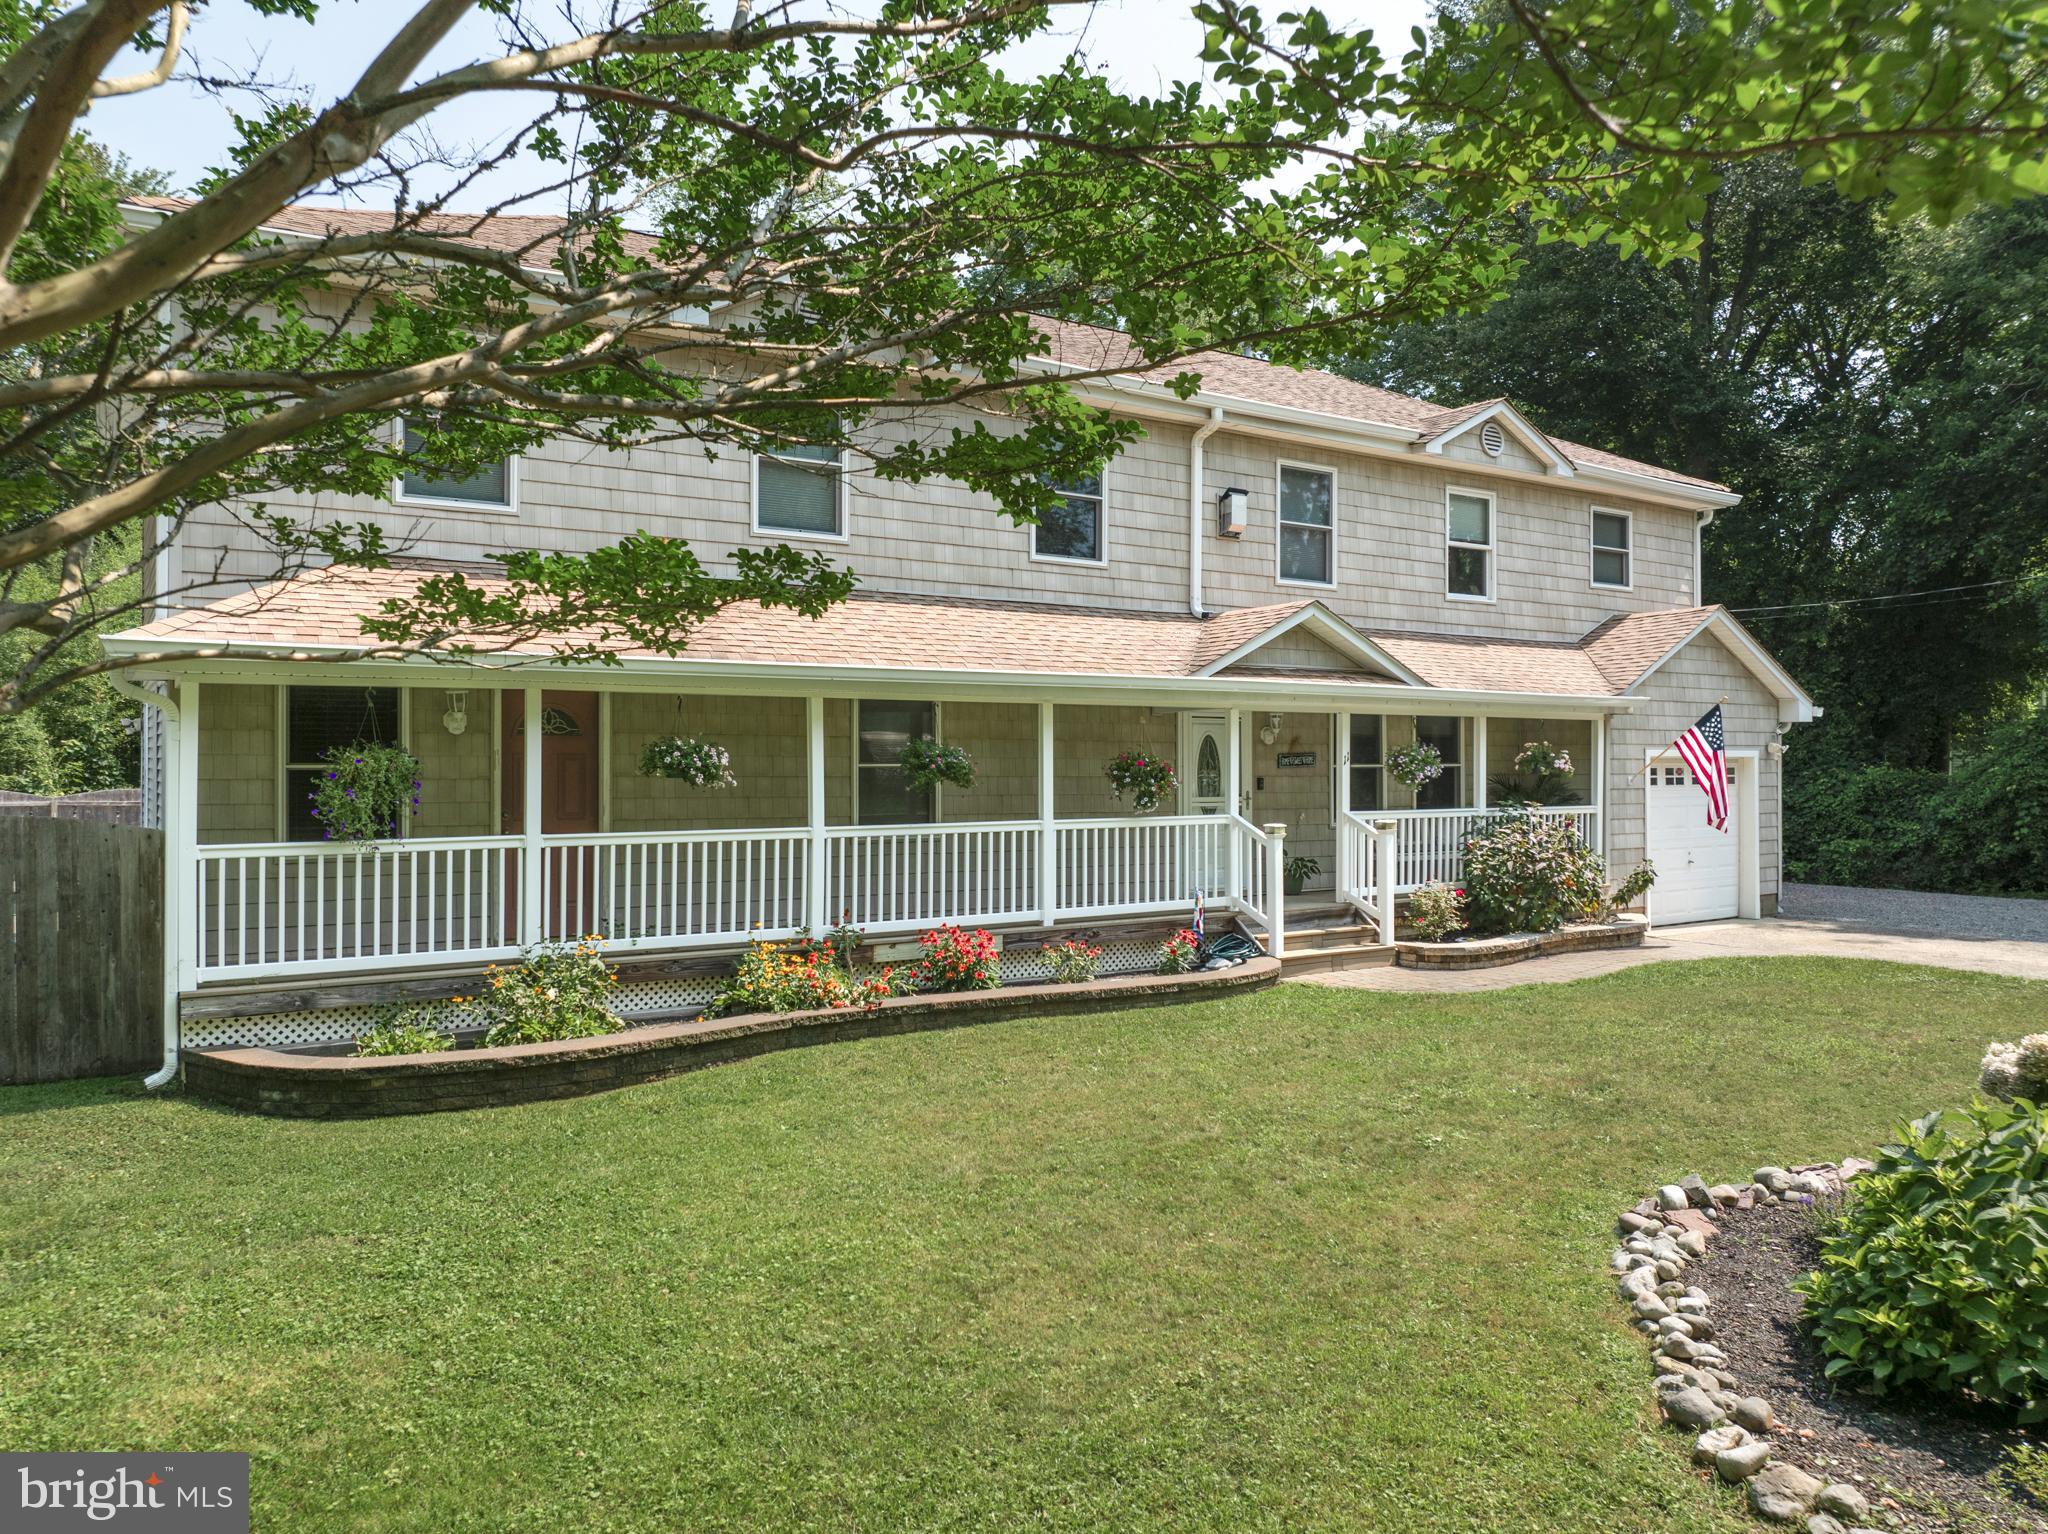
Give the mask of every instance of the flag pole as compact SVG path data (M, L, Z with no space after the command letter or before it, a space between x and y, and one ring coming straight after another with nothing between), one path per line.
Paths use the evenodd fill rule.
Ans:
M1672 752L1673 745L1668 744L1654 755L1648 758L1642 766L1632 773L1627 781L1632 784L1665 756ZM1724 707L1729 700L1729 695L1722 695L1714 707Z

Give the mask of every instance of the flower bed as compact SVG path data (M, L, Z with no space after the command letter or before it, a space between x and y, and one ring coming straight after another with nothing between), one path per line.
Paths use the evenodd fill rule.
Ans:
M1032 984L953 994L893 997L870 1009L759 1014L634 1026L601 1037L405 1056L364 1057L255 1048L185 1051L185 1086L199 1097L249 1111L300 1118L370 1117L495 1106L590 1094L789 1047L1033 1016L1115 1010L1260 990L1279 979L1278 961L1261 958L1229 969L1172 976L1126 975L1074 985Z
M1573 924L1542 934L1514 934L1452 942L1401 941L1396 944L1395 960L1398 965L1411 968L1470 969L1496 967L1555 953L1640 946L1649 927L1641 917L1624 915L1608 922Z

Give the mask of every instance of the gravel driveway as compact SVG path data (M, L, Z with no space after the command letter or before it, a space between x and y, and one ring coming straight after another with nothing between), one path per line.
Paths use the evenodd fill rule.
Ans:
M1930 932L1954 937L2048 942L2048 901L1789 883L1782 891L1779 915L1796 920L1834 922L1881 931Z

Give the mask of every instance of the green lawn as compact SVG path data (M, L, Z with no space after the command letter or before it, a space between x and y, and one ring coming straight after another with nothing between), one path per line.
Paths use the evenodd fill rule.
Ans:
M0 1442L12 1448L218 1448L251 1450L261 1530L366 1530L1738 1530L1733 1499L1696 1483L1649 1416L1646 1362L1602 1275L1614 1211L1658 1181L1867 1150L1895 1118L1966 1096L1983 1046L2048 1004L2048 987L1988 976L1841 961L1783 959L1654 965L1593 982L1441 999L1285 987L1245 1001L993 1026L803 1050L574 1103L330 1126L248 1119L109 1082L0 1092Z

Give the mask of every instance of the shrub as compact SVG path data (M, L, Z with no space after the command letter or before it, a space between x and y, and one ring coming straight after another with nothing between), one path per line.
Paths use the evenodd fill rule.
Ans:
M879 976L861 980L852 971L850 957L860 935L850 929L835 929L823 941L813 941L806 935L785 943L755 940L741 959L733 976L723 981L704 1015L713 1017L752 1012L777 1013L808 1010L871 1009L895 993L895 969L886 967Z
M321 823L324 840L366 842L400 833L408 811L417 816L420 805L420 762L407 751L393 745L371 744L331 748L323 759L323 769L309 794L313 818Z
M1158 969L1162 974L1178 974L1191 971L1198 957L1201 941L1191 929L1181 929L1166 939L1161 948Z
M899 755L899 764L913 787L925 788L944 783L960 788L971 788L976 780L976 771L969 753L957 745L943 744L931 737L918 737L907 742Z
M453 1049L452 1024L443 1021L444 1007L434 1003L407 1006L395 1005L381 1008L375 1021L355 1039L355 1053L359 1058L434 1053ZM453 1002L458 1005L471 998L457 997Z
M696 738L663 735L650 740L643 751L639 771L645 777L680 781L698 788L724 789L736 786L737 780L731 766L729 751L721 746Z
M595 933L573 943L544 943L528 949L517 967L488 966L485 974L489 983L473 1003L487 1021L483 1042L486 1047L598 1036L616 1031L623 1025L609 1006L609 994L617 983L616 972L600 957L604 938Z
M1604 862L1588 847L1568 820L1533 815L1513 809L1469 836L1463 849L1467 920L1473 930L1484 933L1549 932L1572 920L1596 914L1603 905Z
M1045 951L1057 982L1070 984L1084 983L1096 977L1103 949L1078 938L1071 938L1049 946Z
M983 929L967 933L955 926L949 925L923 934L920 940L924 955L916 970L917 983L925 990L940 992L968 991L995 988L1000 984L999 961L995 939Z
M1121 753L1108 764L1105 773L1120 804L1128 797L1138 813L1148 813L1157 808L1173 794L1177 786L1177 777L1171 763L1146 753L1128 751Z
M1875 1169L1853 1182L1850 1201L1822 1241L1821 1267L1797 1283L1832 1378L1877 1392L1914 1389L1963 1394L2015 1407L2025 1423L2048 1417L2048 1124L2038 1106L1979 1101L1955 1114L1934 1113L1901 1129L1901 1143L1882 1148Z
M1606 913L1612 915L1629 908L1649 892L1657 877L1653 864L1646 859L1609 894L1604 903Z
M1993 1043L1981 1062L1979 1084L1985 1092L2002 1099L2022 1098L2048 1107L2048 1033L2036 1033L2011 1043Z
M1465 925L1464 891L1442 883L1432 883L1421 886L1409 896L1409 922L1425 941L1441 941L1448 933L1458 930Z

